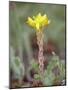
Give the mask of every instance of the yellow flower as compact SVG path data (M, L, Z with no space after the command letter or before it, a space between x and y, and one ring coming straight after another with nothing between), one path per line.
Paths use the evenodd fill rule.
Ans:
M29 17L28 18L27 23L32 27L36 29L36 31L42 31L42 28L46 26L50 23L50 19L49 21L48 18L46 14L44 15L42 17L40 12L37 16L33 16L33 18Z

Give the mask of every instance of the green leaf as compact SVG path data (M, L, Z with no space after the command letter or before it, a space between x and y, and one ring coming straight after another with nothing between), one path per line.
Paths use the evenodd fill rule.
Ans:
M47 67L47 70L45 70L45 72L44 72L44 78L43 77L44 85L48 86L48 85L54 85L54 81L56 80L56 81L60 81L60 82L65 79L65 66L64 66L64 63L62 63L58 56L55 55L51 59ZM59 74L57 74L57 76L55 75L55 72L57 72L58 69ZM55 69L55 72L52 71ZM58 67L56 68L56 67ZM57 69L57 68L59 68ZM56 69L55 68L56 68Z
M46 71L44 79L43 78L44 85L49 86L49 85L53 85L53 84L55 77L53 73L51 72Z
M39 68L39 66L37 62L35 61L37 60L32 60L31 63L31 68L38 72Z
M41 78L39 74L35 74L34 77L36 80L41 80Z
M20 64L19 58L15 58L15 62L16 66L19 66Z

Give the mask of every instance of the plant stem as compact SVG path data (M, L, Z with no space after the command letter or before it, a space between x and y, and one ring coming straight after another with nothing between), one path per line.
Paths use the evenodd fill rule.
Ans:
M43 32L38 32L36 33L37 37L37 42L39 49L38 55L39 67L41 73L43 74L44 65L44 61L43 50Z

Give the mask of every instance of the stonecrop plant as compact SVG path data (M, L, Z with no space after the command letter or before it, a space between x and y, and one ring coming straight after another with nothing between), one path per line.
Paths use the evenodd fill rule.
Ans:
M39 68L41 73L43 73L44 66L44 62L43 49L43 44L44 36L43 31L44 27L47 27L49 25L50 21L45 13L42 17L41 13L38 14L38 15L31 17L33 18L29 17L28 18L27 23L30 27L34 28L36 32L37 42L39 49L38 56Z

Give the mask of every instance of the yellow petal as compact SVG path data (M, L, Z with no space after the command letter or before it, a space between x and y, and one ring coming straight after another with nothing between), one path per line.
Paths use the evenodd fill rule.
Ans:
M43 18L46 19L47 15L45 14L44 13Z
M27 22L30 26L34 27L34 20L33 22L32 18L28 17L28 21Z
M36 29L39 30L39 23L36 23Z
M35 16L33 16L33 19L35 19Z
M52 21L48 20L48 24L50 24L50 22Z
M28 17L28 21L29 23L33 23L33 22L32 18Z
M36 18L41 17L41 13L39 13L36 17Z
M40 22L42 17L40 12L36 17L35 20L36 22Z

